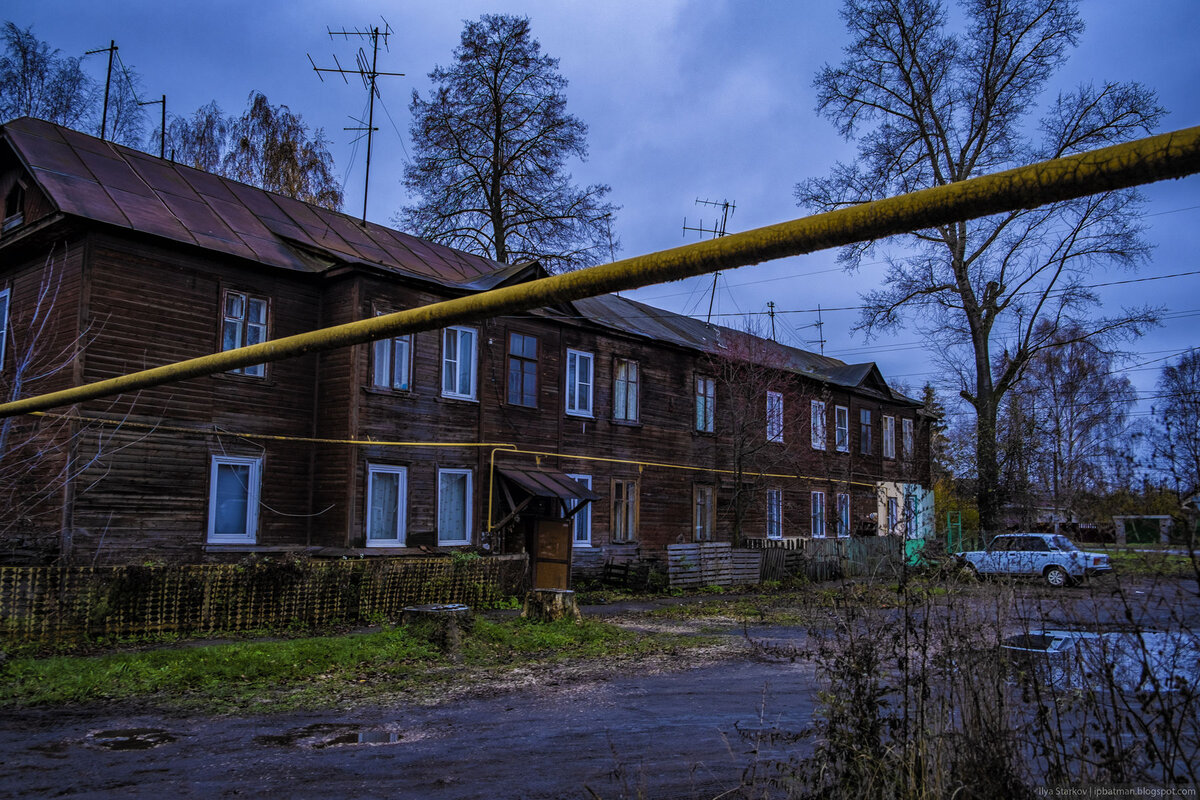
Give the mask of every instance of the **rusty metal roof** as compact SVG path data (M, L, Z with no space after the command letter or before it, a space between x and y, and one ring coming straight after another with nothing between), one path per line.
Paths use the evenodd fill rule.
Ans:
M492 288L528 269L530 265L509 265L442 246L372 223L365 224L351 217L172 162L28 116L3 125L3 135L50 200L62 212L280 268L302 272L321 272L337 263L375 267L448 286L471 290Z

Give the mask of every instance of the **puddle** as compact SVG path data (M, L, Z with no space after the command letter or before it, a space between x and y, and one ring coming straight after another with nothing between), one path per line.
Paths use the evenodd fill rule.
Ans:
M156 728L135 728L98 731L94 731L88 734L86 743L96 748L114 751L126 751L149 750L175 741L177 737L165 730Z
M365 745L370 746L384 745L417 740L425 737L414 733L386 727L368 727L347 723L319 723L278 734L270 734L257 736L254 741L258 744L270 746L299 747L316 750L328 748Z

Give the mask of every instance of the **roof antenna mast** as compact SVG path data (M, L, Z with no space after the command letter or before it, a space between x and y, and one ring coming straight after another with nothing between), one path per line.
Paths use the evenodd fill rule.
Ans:
M725 236L728 218L736 208L735 203L727 200L720 201L704 200L697 199L695 204L713 206L721 209L722 213L719 223L710 228L706 228L702 220L695 226L688 226L685 216L683 228L684 234L689 231L694 231L703 234L709 234L713 239ZM714 274L706 323L710 323L717 283L721 274L718 270Z
M334 31L327 28L330 38L335 40L339 36L346 40L352 37L370 40L372 51L369 59L364 49L360 47L357 54L357 69L344 69L334 54L333 58L336 68L326 68L318 67L309 55L310 65L324 83L323 73L336 73L343 77L344 82L348 83L347 75L354 74L359 75L369 93L369 108L368 119L365 123L361 120L351 117L360 126L344 128L346 131L364 131L367 138L366 174L364 181L364 194L362 224L366 226L367 202L372 151L373 134L377 129L373 124L374 104L377 96L381 96L377 84L377 78L383 76L404 76L404 73L384 72L378 71L378 52L381 42L384 48L388 50L388 38L393 32L388 22L384 19L382 28L375 24L364 30L355 29Z

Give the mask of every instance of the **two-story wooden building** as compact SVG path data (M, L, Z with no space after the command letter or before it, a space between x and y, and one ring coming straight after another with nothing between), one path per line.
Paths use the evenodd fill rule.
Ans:
M874 364L852 365L609 295L564 305L255 366L9 421L1 429L0 484L9 508L0 521L0 559L91 564L224 559L301 549L326 554L400 554L440 548L522 549L530 521L568 513L578 561L622 553L651 558L676 541L920 533L928 523L929 425L916 402L891 390ZM0 383L6 399L92 382L158 365L528 280L543 274L537 264L504 265L24 117L0 129L0 196L5 200L0 250L0 322L4 327Z

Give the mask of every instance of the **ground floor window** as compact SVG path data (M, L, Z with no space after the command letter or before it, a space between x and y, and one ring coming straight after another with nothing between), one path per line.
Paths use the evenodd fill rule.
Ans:
M591 547L592 502L588 502L571 517L573 540L575 547ZM592 487L592 476L581 474L568 474L569 477L589 489ZM571 499L566 501L568 511L574 510L582 501L576 499Z
M767 538L772 539L782 539L782 513L783 509L782 490L778 489L768 489L767 494Z
M612 542L629 542L635 539L637 531L638 486L636 480L614 479L612 485Z
M847 493L839 493L837 496L837 533L838 537L848 537L850 534L850 495Z
M826 533L825 514L825 493L815 491L811 493L811 535L814 537L825 537Z
M898 499L895 497L887 497L887 518L886 522L887 526L886 531L890 535L898 532Z
M404 546L406 535L407 476L405 467L382 465L368 465L367 513L367 546Z
M440 545L458 545L470 543L472 483L472 472L468 469L440 469L438 473L438 541Z
M254 542L256 538L261 474L261 458L214 455L211 461L208 533L208 540L213 543Z
M714 535L715 523L715 516L714 487L707 485L695 485L694 490L694 540L698 542L711 541Z

